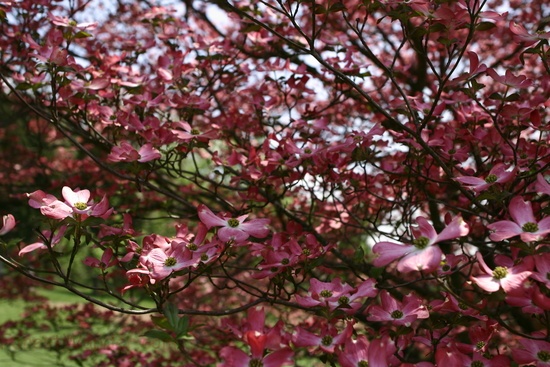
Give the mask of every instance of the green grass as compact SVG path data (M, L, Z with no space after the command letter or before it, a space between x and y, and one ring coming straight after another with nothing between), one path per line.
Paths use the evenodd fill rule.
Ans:
M143 347L141 335L145 330L126 333L120 333L119 320L123 320L121 315L112 316L107 322L100 320L96 322L93 315L79 314L71 305L78 305L81 310L88 302L64 289L56 287L51 289L37 289L36 293L48 299L47 304L55 308L55 313L48 314L47 311L40 310L23 320L23 313L28 311L27 307L41 303L18 300L0 300L0 326L9 321L15 321L28 320L37 322L27 328L23 326L18 327L24 331L30 333L23 338L16 338L14 345L0 345L0 366L4 367L63 366L67 367L80 366L78 363L68 358L69 353L81 351L90 348L104 348L112 344L116 344L142 351ZM94 356L89 362L85 362L83 366L95 366L94 357L96 362L102 356L96 352ZM161 348L157 343L155 351L162 353L169 352L171 345L166 345ZM59 356L56 352L56 343L60 343L63 352ZM73 351L72 342L82 344ZM16 332L17 328L10 328L9 332ZM101 307L95 307L94 310L102 311ZM66 311L67 306L70 310Z
M0 300L0 325L7 321L11 321L20 320L22 311L27 303L22 300Z

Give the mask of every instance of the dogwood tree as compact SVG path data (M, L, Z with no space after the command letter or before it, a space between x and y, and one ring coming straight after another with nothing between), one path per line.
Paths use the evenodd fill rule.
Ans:
M550 15L544 1L451 0L447 1L340 0L184 1L180 2L71 0L65 1L0 1L0 50L2 167L4 263L11 269L43 283L58 285L102 307L127 314L152 314L158 328L145 334L178 345L188 365L249 366L311 365L317 362L334 366L500 366L550 363L548 249L550 186L546 178L550 163L547 107L550 94ZM91 277L82 281L79 266Z

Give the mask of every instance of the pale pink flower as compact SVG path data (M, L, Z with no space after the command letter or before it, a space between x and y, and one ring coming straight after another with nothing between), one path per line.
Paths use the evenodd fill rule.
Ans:
M526 349L520 349L516 348L512 350L512 355L515 362L522 365L529 364L534 364L538 367L550 367L550 344L546 341L540 340L524 339L519 340L520 344Z
M140 157L140 155L136 149L132 147L131 143L124 141L120 143L120 146L113 146L110 153L107 157L108 160L115 162L130 162L137 161Z
M292 342L298 347L306 347L313 346L317 347L323 351L329 353L334 353L336 347L345 343L351 336L353 332L353 325L350 321L344 330L339 333L337 329L332 325L325 326L319 335L310 332L299 326L292 336Z
M535 186L535 188L537 192L545 194L550 195L550 185L546 180L543 175L539 173L537 176L537 180Z
M343 284L340 279L336 278L329 282L322 282L316 279L310 279L310 288L308 294L304 297L296 295L296 302L303 307L314 307L318 306L325 307L332 311L337 309L341 309L347 313L354 313L361 305L360 298L376 296L378 292L375 287L375 279L366 279L359 287L355 288L347 284Z
M386 321L390 322L396 325L401 325L410 326L412 322L418 319L424 319L429 317L429 312L417 296L410 294L404 297L403 302L399 302L392 297L385 289L380 292L380 305L373 305L368 308L368 313L367 320L379 322Z
M65 200L66 204L70 206L75 213L80 214L86 214L92 207L90 200L90 190L81 190L73 191L70 187L65 186L62 190L62 195Z
M14 216L11 214L7 214L2 217L2 226L0 229L0 235L4 235L11 231L15 226L16 224Z
M161 153L149 143L147 143L141 147L138 152L140 157L137 161L143 163L162 158L161 157Z
M38 190L31 193L27 193L27 197L29 198L28 205L36 209L40 209L42 206L47 205L54 202L58 200L56 197L50 194L46 194L43 190Z
M64 235L68 225L64 225L59 228L56 234L52 236L52 232L47 230L42 232L41 237L48 240L51 248L60 242ZM40 241L28 245L23 248L19 251L18 255L21 256L27 253L37 250L48 250L48 245L44 241Z
M347 284L341 282L341 280L337 278L332 279L331 282L323 282L314 278L310 280L310 287L307 296L303 297L298 295L295 296L298 304L304 307L328 306L329 302L336 301L343 295L350 294L354 288Z
M514 221L504 220L489 224L487 228L493 232L489 235L492 241L501 241L519 235L521 239L525 242L537 241L550 232L550 217L545 218L537 222L534 216L531 203L523 201L522 197L516 196L510 201L509 208L510 215Z
M374 367L382 367L390 365L390 358L397 350L394 342L386 335L374 339L369 342L365 336L361 335L356 339L351 339L346 340L343 350L338 355L338 361L342 367L358 367L366 365ZM416 366L422 366L422 364L418 364Z
M521 307L522 312L528 314L542 314L550 310L550 298L543 294L538 286L534 285L527 286L521 287L514 291L506 295L505 302L509 305L515 307Z
M153 248L147 255L147 265L150 269L150 275L152 279L161 280L169 276L174 272L182 270L191 266L196 266L200 260L192 257L193 253L186 248L185 244L173 242L171 248L166 251L160 248Z
M345 343L343 351L339 355L338 361L342 367L355 367L368 364L370 360L369 355L369 342L365 336L361 335L356 339L348 339Z
M374 245L373 251L377 256L373 262L374 266L380 267L388 264L396 260L400 259L397 265L397 270L401 272L422 271L432 271L437 269L441 261L443 254L440 248L434 245L445 240L454 239L469 234L469 227L460 216L456 216L440 234L437 234L433 226L423 217L418 217L417 222L420 230L415 234L415 238L411 244L400 244L389 242L380 242Z
M248 354L237 348L233 347L225 347L220 350L220 355L223 359L223 363L216 365L219 367L248 367L252 366L277 367L292 365L292 358L294 354L290 348L285 347L266 354L266 349L268 341L267 335L260 331L250 330L245 333L244 340L250 347L251 354Z
M62 27L66 28L87 29L95 29L97 26L97 22L78 23L75 21L66 17L61 17L55 15L48 11L48 17L51 22L56 25Z
M527 78L525 75L521 75L517 76L512 73L509 69L507 69L504 76L500 75L492 68L487 69L487 73L490 77L496 81L505 85L508 87L521 89L526 88L532 85L532 80Z
M476 252L476 256L481 268L485 273L471 278L480 288L490 293L498 291L501 287L507 293L515 290L521 287L526 279L532 274L532 258L530 257L525 258L521 264L515 266L512 259L501 255L495 257L495 262L497 265L494 270L490 269L485 262L480 252Z
M240 216L236 218L222 218L217 216L208 208L204 205L200 205L198 208L198 214L200 219L209 229L213 227L222 227L218 229L217 235L220 240L224 242L230 242L230 241L238 243L245 241L250 236L258 238L265 238L269 233L269 229L267 226L269 222L269 219L254 219L247 222L244 222L248 215Z
M515 22L511 21L509 25L510 31L514 34L513 38L515 42L519 43L523 43L524 46L530 46L542 40L546 40L550 39L550 32L536 32L532 34L528 32L524 26Z
M546 288L550 289L550 253L537 254L534 258L535 265L536 271L531 274L531 278L540 282L544 284Z
M88 257L82 262L86 265L92 267L103 269L103 270L109 267L111 267L117 264L118 260L114 257L114 253L112 248L108 248L104 250L101 260L93 257Z
M72 208L63 202L59 201L54 195L47 194L41 190L38 190L26 195L29 199L29 205L34 208L39 209L43 215L53 219L64 219L72 215Z
M483 179L478 177L470 176L466 176L456 177L455 180L461 183L466 186L470 189L478 193L496 184L500 184L508 182L514 177L516 173L516 169L511 167L507 167L503 164L499 163L492 168L487 176Z

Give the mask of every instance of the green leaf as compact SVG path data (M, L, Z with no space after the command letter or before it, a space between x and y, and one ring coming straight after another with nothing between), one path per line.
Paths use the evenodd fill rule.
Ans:
M78 31L74 36L74 38L79 39L87 38L93 36L89 33L84 31Z
M517 93L513 93L505 98L505 101L509 102L513 101L517 101L520 100L520 95Z
M503 100L503 96L499 93L496 92L492 93L489 97L489 99L498 100Z
M156 339L166 342L173 342L174 340L172 336L168 333L164 331L160 330L148 330L142 335L149 338Z
M151 318L152 322L159 327L163 329L170 330L170 325L168 319L164 316L152 315Z
M170 326L170 330L175 331L177 330L179 319L179 314L178 316L179 311L177 307L172 303L168 303L164 308L163 313L166 317L168 321Z
M331 5L328 11L331 12L336 12L346 10L346 7L342 4L344 3L338 2L340 3L336 3L332 5Z
M374 267L370 268L368 273L369 277L373 278L377 278L383 274L385 270L385 268L383 267Z
M496 27L496 24L491 22L481 22L476 25L476 30L479 31L487 31Z
M26 82L21 82L23 83L18 84L15 89L18 90L26 90L32 88L32 86L31 84Z
M189 319L187 316L183 316L185 317L181 317L178 321L178 324L175 331L176 333L176 338L179 339L183 337L188 333L189 323Z
M323 14L327 13L327 9L321 5L317 4L315 4L314 7L314 13L317 14Z
M253 32L261 30L261 28L258 24L252 23L247 23L249 24L245 24L240 30L241 33L246 33Z

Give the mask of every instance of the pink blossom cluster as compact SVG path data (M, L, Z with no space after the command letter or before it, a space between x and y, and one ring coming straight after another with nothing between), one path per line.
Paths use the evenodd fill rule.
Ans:
M40 190L27 194L29 201L29 205L34 208L39 209L43 216L54 219L62 220L68 217L75 218L85 219L90 216L95 217L105 218L113 213L113 209L109 207L109 203L105 195L99 202L95 203L90 199L90 191L86 189L73 191L70 187L64 186L62 190L63 201L58 200L55 196L46 193Z

